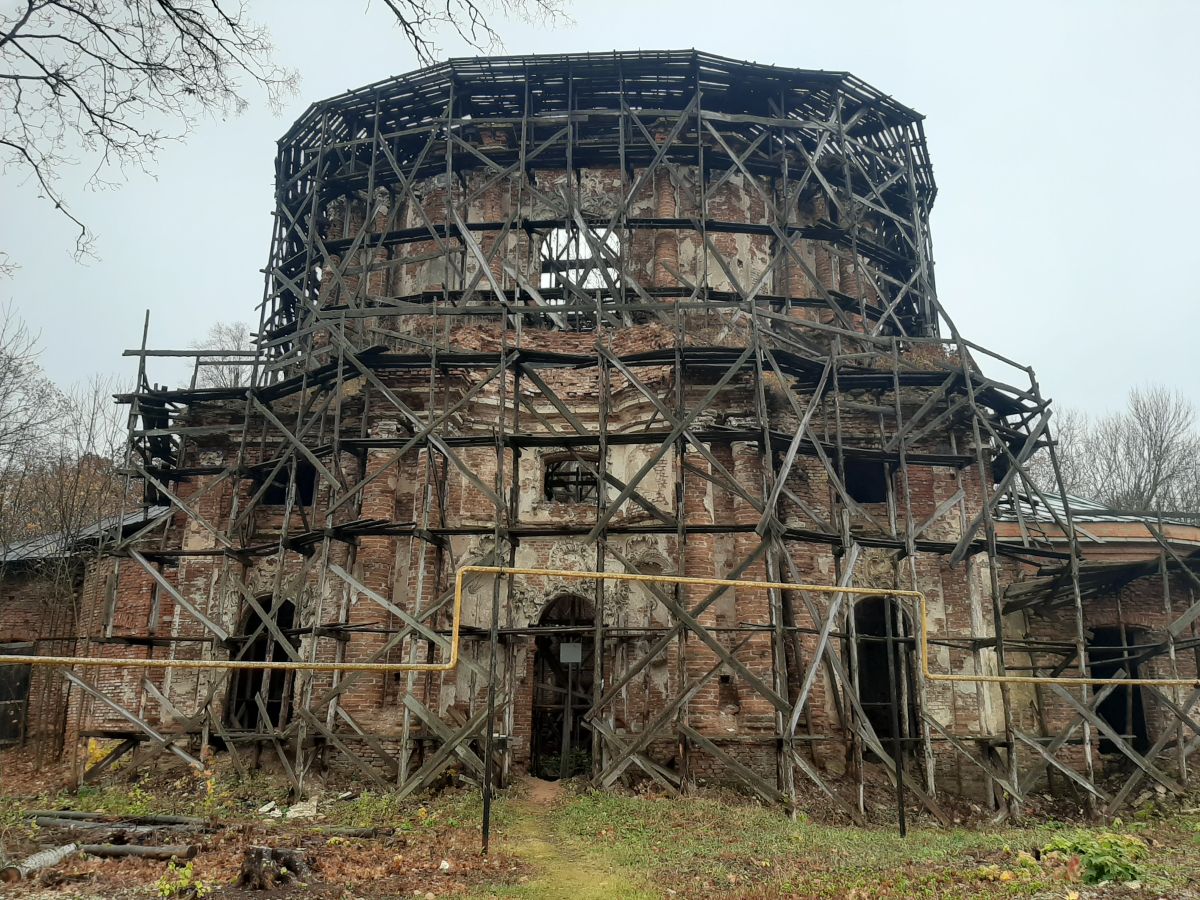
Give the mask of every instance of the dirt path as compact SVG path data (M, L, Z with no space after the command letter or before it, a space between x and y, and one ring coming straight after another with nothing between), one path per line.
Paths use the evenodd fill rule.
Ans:
M560 783L528 778L528 795L512 807L514 818L506 829L503 839L508 851L525 859L536 869L537 875L524 885L520 895L539 898L577 898L581 899L646 898L657 896L636 887L622 872L601 865L564 846L554 833L549 820L550 809L564 796Z

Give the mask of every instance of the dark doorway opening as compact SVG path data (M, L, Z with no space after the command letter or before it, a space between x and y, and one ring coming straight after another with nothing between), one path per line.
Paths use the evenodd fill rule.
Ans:
M915 655L915 641L909 620L895 599L882 597L867 597L854 605L855 646L857 659L857 693L866 717L876 734L887 748L895 737L908 741L919 740L919 722L916 698ZM892 651L892 671L889 677L888 623L889 616ZM901 734L895 734L897 724ZM893 705L897 714L893 719Z
M1091 676L1100 679L1115 678L1119 669L1123 669L1131 679L1140 677L1135 645L1139 642L1135 630L1114 626L1093 628L1087 648ZM1097 715L1138 752L1143 754L1151 745L1145 713L1143 692L1140 686L1123 686L1115 689L1097 706ZM1100 753L1115 754L1121 752L1112 740L1102 735L1099 744Z
M290 712L289 703L293 673L281 670L239 669L231 672L227 703L227 718L229 727L234 730L256 731L277 729L286 724ZM257 662L285 661L290 658L287 651L265 626L257 612L252 608L247 612L241 632L242 639L249 642L238 659ZM295 607L291 600L283 600L274 617L279 630L286 636L295 623ZM257 602L266 610L270 609L271 597L263 597ZM266 721L262 718L265 707Z
M20 742L24 739L31 679L31 665L0 665L0 745ZM0 655L33 655L35 646L30 643L0 645Z
M593 672L593 643L591 629L594 624L593 605L584 598L566 594L553 601L540 618L538 627L560 629L556 633L540 634L535 637L535 654L531 751L531 773L550 780L591 772L591 731L583 719L592 702Z

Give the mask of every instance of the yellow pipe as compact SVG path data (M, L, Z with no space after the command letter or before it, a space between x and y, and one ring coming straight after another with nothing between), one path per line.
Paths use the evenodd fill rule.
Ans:
M716 579L681 576L647 575L636 573L610 573L481 566L466 566L459 570L458 591L463 573L472 572L496 574L547 576L565 578L678 584L803 591L816 593L903 597L917 599L920 611L922 674L928 681L957 683L1107 685L1117 681L1123 686L1200 686L1200 678L1134 679L1109 679L1054 676L978 675L939 674L929 670L927 600L923 592L872 588L829 586L750 580Z
M796 590L814 593L914 598L919 604L920 638L923 677L932 682L1014 684L1108 685L1116 681L1127 686L1177 686L1200 687L1200 677L1155 679L1115 679L1044 676L939 674L929 669L927 602L924 593L916 591L712 578L631 573L468 565L456 570L450 654L445 663L401 663L395 664L341 663L256 662L227 660L136 659L85 657L0 656L0 665L108 666L121 668L240 669L305 671L449 671L458 667L463 583L466 574L541 576L580 580L617 581L782 590Z
M461 590L462 576L460 571L456 578L449 659L442 663L334 663L279 661L261 662L238 660L139 659L92 657L73 657L0 655L0 666L9 665L134 668L145 669L191 669L312 671L427 672L450 671L458 665L461 616Z

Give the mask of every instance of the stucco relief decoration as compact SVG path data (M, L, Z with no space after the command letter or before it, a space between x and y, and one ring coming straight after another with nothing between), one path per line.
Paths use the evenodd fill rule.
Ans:
M883 590L896 590L896 585L894 563L890 552L877 549L864 549L863 553L858 562L853 574L853 587L877 588Z
M293 601L297 612L297 624L302 626L307 625L315 614L315 592L313 586L307 582L303 571L284 573L280 583L279 597ZM270 610L269 598L274 595L277 575L277 563L274 558L264 560L249 573L245 580L246 587L251 595L257 599L267 598L259 601L266 609ZM242 607L240 595L235 585L229 583L228 589L232 609L238 609Z
M271 557L261 560L249 573L245 580L248 590L256 597L273 592L277 566L276 558Z
M592 581L559 577L517 579L509 597L514 614L533 622L548 604L564 594L574 594L590 598L594 596L594 585ZM595 550L593 545L575 541L563 541L551 548L546 568L570 571L593 571ZM628 607L630 594L628 582L605 582L603 590L604 613L610 616Z

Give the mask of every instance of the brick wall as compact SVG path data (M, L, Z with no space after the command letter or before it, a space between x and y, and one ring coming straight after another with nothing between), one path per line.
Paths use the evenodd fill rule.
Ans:
M76 629L74 596L79 582L78 566L50 562L43 565L10 563L0 569L0 644L21 655L61 656L74 654ZM56 670L44 667L31 667L28 674L28 696L23 710L9 708L9 713L18 715L22 721L19 729L25 742L37 742L53 750L60 745L64 723L63 713L66 691L62 677Z

